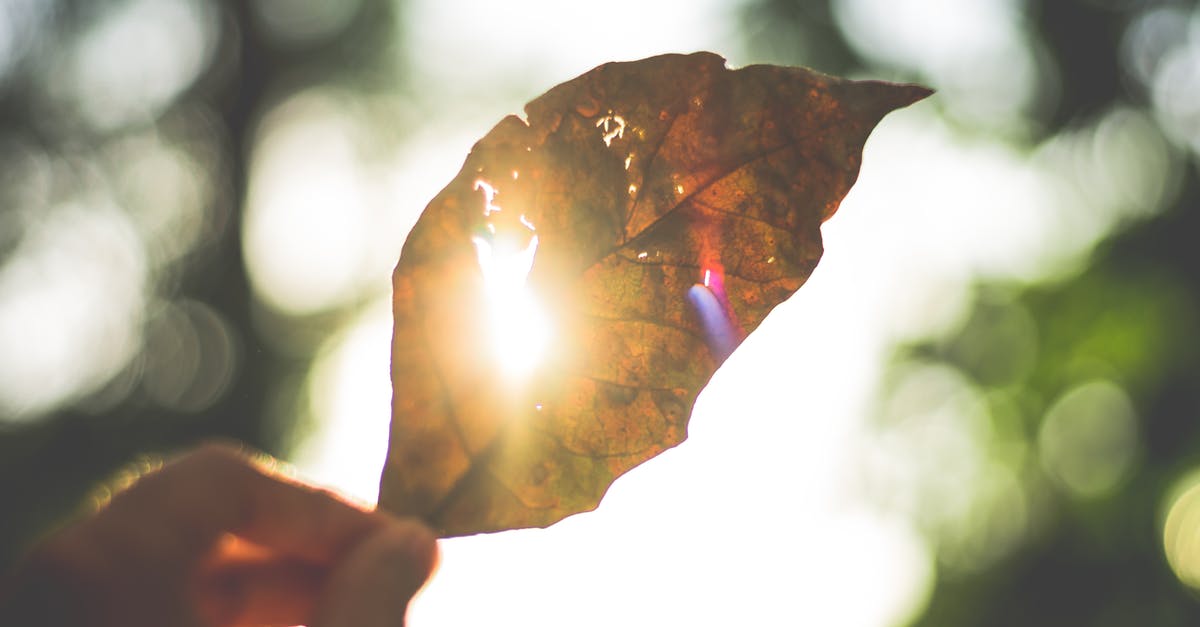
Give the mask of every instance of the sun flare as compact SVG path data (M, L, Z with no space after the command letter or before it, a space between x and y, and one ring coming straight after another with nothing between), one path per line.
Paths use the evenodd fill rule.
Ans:
M539 239L533 223L523 214L518 217L517 226L509 222L498 229L494 221L487 222L487 235L472 237L483 281L487 306L488 331L492 356L497 362L497 371L504 376L518 379L527 376L541 361L549 344L551 329L548 319L527 283L537 251ZM480 180L475 182L475 189L484 192L484 215L490 218L504 210L493 202L498 191L490 183Z

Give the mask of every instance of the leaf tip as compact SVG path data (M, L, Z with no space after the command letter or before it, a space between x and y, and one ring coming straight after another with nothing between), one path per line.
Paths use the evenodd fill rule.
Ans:
M889 113L913 104L928 97L934 93L932 89L916 84L903 84L872 80L868 81L852 81L850 85L855 94L847 99L850 107L876 122Z
M936 93L936 90L917 84L901 84L896 86L901 88L904 93L903 104L897 105L900 107L911 105L924 99Z
M909 106L926 98L933 94L934 90L921 85L905 83L900 84L882 82L877 84L884 88L878 97L881 104L887 107L887 112Z

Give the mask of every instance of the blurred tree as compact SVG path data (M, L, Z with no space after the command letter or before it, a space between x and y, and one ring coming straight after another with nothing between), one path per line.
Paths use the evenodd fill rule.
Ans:
M1057 104L1026 110L1023 127L1036 130L1020 143L1030 152L1062 133L1076 133L1118 106L1147 111L1178 149L1170 154L1183 174L1156 215L1122 222L1093 252L1080 270L1039 285L981 279L965 321L941 335L900 347L895 360L897 373L924 365L947 365L961 374L972 393L985 400L991 437L985 454L1019 478L1026 514L1021 539L994 559L960 561L961 543L936 525L927 528L941 565L930 604L914 625L1192 625L1200 621L1200 603L1170 570L1163 553L1163 517L1171 487L1200 463L1200 262L1193 238L1200 230L1200 182L1185 125L1173 124L1161 74L1173 45L1186 46L1185 24L1200 17L1196 2L1124 2L1116 0L1029 0L1022 15L1043 77L1038 100ZM896 73L939 86L939 74L924 65L882 64L847 42L848 6L871 6L871 2L795 2L769 0L752 3L747 12L748 28L762 29L757 41L777 61L812 64L829 72ZM1004 543L989 520L977 520L967 528L975 545ZM1127 394L1132 432L1103 421ZM801 44L780 46L789 36L823 43L819 52ZM1087 407L1085 396L1103 389L1101 406ZM882 412L880 429L906 418ZM974 135L987 130L977 125L963 130ZM844 33L828 33L831 22Z
M202 235L188 240L179 223L157 232L139 228L130 255L141 255L148 274L136 293L124 294L100 284L110 299L131 298L134 345L130 355L112 357L120 371L65 391L62 398L28 408L0 402L0 493L7 513L0 517L0 568L7 564L38 534L76 509L100 477L110 475L139 455L169 453L205 437L231 437L276 454L283 452L296 414L270 405L276 396L296 396L295 379L307 369L315 345L289 351L265 338L313 326L313 320L276 314L257 301L247 277L241 229L254 129L268 107L295 88L331 82L357 91L395 85L395 2L379 0L340 3L337 8L322 2L83 1L61 0L48 2L10 2L0 14L0 28L16 34L10 47L0 46L0 177L8 183L0 213L0 266L11 272L31 256L22 246L52 215L61 199L104 196L122 208L112 216L117 229L130 222L141 228L146 215L192 192L200 199L194 208ZM183 171L177 179L156 177L155 160L137 163L153 145L182 156ZM49 177L46 188L18 196L13 190L32 189L26 170ZM180 364L191 364L190 378L175 380L167 376ZM128 181L148 176L149 184L130 192ZM316 316L327 322L341 314L336 310ZM70 346L84 360L89 346ZM175 89L160 93L153 89L174 82ZM133 159L132 173L121 168Z

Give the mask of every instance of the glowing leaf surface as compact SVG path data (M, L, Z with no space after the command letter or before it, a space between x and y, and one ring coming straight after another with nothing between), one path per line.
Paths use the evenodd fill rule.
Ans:
M695 397L733 347L806 280L821 256L820 224L832 215L857 176L864 141L883 115L930 94L918 86L841 80L800 68L754 66L729 71L719 55L700 53L607 64L554 88L526 106L526 120L509 115L475 145L461 171L427 207L406 241L394 275L393 410L388 457L381 481L380 506L396 513L420 516L446 536L551 524L568 515L594 508L615 477L683 440Z

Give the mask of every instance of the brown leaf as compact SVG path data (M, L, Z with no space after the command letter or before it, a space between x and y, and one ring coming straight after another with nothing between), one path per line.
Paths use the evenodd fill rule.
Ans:
M864 141L882 115L929 95L923 87L842 80L799 68L755 66L729 71L717 54L700 53L605 64L544 94L526 106L527 121L509 115L476 144L457 177L428 205L406 241L394 275L393 410L389 451L381 482L380 506L395 513L420 516L445 536L552 524L565 516L594 508L615 477L683 440L695 397L732 348L808 278L822 252L819 224L832 215L857 175Z

